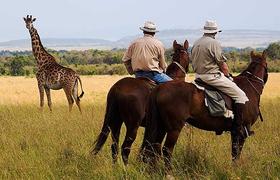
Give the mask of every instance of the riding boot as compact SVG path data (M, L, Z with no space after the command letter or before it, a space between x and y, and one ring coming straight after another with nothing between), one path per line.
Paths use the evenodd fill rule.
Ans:
M234 117L235 117L233 121L232 128L232 132L235 136L235 134L238 136L244 136L244 130L243 125L244 121L243 116L245 104L237 103L235 103L234 106Z
M236 103L234 106L234 113L235 113L234 117L235 117L232 124L231 137L232 135L232 156L233 160L238 159L239 155L240 155L239 144L239 140L241 137L245 137L243 135L243 133L244 135L242 126L244 121L243 118L243 113L245 105L240 103Z

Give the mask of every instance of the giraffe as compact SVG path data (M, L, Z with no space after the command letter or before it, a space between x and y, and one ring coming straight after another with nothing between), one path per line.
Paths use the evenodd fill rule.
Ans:
M42 111L44 104L44 91L45 91L47 98L50 111L52 111L52 106L50 90L56 90L63 89L66 95L69 105L69 111L71 111L75 100L75 101L81 113L80 100L84 93L81 80L77 73L73 70L69 68L64 67L57 63L54 57L46 51L41 42L40 37L36 29L34 28L33 23L37 18L32 18L32 15L26 15L28 16L23 18L26 24L26 27L29 31L31 38L32 48L33 54L36 60L37 64L38 70L36 74L36 79L37 79L40 98L40 107ZM78 97L78 81L79 81L81 88L82 93Z

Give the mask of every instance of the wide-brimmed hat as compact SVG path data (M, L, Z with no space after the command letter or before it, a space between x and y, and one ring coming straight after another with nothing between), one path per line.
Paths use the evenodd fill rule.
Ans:
M207 20L205 23L205 24L202 31L205 33L214 33L221 32L223 31L219 29L217 24L216 22L211 20Z
M155 33L160 31L156 30L156 26L155 23L154 23L150 21L147 21L145 22L143 27L140 27L141 30L148 32L154 32Z

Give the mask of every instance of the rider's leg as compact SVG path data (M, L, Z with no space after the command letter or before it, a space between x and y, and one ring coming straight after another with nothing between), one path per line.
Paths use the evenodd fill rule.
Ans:
M164 73L160 73L154 72L154 75L153 80L157 82L158 84L167 82L172 80L172 78L171 78L167 75Z
M145 77L153 80L153 72L147 71L137 71L135 74L135 76L136 78L141 77Z
M223 73L217 73L215 74L209 74L197 75L196 73L196 78L200 78L202 80L206 83L218 89L229 96L233 99L235 103L240 103L245 104L245 102L249 101L249 100L244 91L239 88L235 83L226 77L225 77Z
M239 88L235 83L226 77L221 73L216 73L218 74L213 74L197 75L199 79L200 78L206 83L215 87L226 94L230 96L235 102L234 110L235 114L235 118L233 122L233 128L235 132L239 132L240 133L245 130L241 127L244 126L243 122L243 115L245 106L243 105L249 100L247 97L244 91ZM248 134L250 134L250 130L248 130ZM245 133L241 133L244 134L245 136Z
M234 119L232 123L231 135L232 139L232 154L233 160L238 159L239 155L240 155L239 140L242 138L246 138L246 136L244 133L243 128L243 124L244 120L243 118L245 106L245 104L239 103L235 103L234 106Z

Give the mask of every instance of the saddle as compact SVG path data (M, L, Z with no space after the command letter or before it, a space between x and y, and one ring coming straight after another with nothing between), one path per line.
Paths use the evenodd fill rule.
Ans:
M206 89L206 90L213 91L217 92L223 100L224 100L226 109L232 111L233 109L233 102L232 98L216 88L206 83L200 79L198 78L199 79L195 79L195 83L199 86L200 86ZM207 92L205 92L205 93L207 97Z
M136 79L142 80L143 81L149 86L150 90L153 90L158 84L154 81L151 79L147 77L137 77Z

